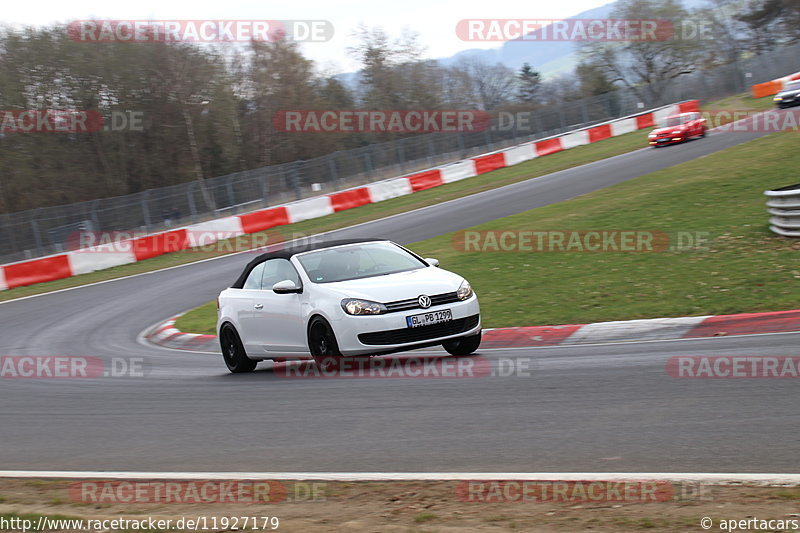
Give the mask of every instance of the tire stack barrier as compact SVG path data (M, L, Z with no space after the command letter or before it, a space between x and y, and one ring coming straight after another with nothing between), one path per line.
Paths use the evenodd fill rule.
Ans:
M795 238L800 238L800 184L796 184L763 192L768 198L767 204L768 212L771 216L769 222L771 231L781 236Z

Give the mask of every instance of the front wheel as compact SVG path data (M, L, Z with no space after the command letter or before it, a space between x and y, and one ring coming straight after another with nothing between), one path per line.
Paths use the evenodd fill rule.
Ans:
M220 343L225 363L230 372L235 373L253 372L258 362L248 358L246 352L239 336L234 327L227 323L222 329L220 333Z
M477 334L470 336L444 342L442 345L447 352L455 356L462 356L471 354L477 350L481 342L481 332L478 332Z
M340 360L341 356L335 336L331 327L326 321L320 317L316 317L309 326L308 340L309 350L317 366L324 369L336 363Z

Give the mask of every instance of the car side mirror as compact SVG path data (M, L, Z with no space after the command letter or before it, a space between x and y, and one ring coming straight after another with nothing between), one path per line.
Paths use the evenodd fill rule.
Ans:
M284 280L274 284L272 288L273 291L278 294L301 293L303 288L298 287L293 281L289 280Z
M439 265L440 264L438 259L432 258L425 258L425 262L434 267L438 267Z

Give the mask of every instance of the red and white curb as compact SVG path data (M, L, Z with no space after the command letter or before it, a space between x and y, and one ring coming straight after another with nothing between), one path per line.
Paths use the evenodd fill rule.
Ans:
M174 325L180 314L152 328L143 335L144 340L157 345L169 348L191 351L219 351L218 339L216 335L201 334L193 333L186 333L177 329Z
M650 319L604 322L587 324L484 329L481 348L486 349L611 343L699 338L737 335L800 332L800 310L787 311ZM216 335L185 333L175 327L176 316L146 331L142 337L148 342L167 348L190 351L220 352Z
M95 245L64 253L0 266L0 291L70 277L91 272L141 261L164 254L208 246L218 242L314 218L321 217L360 206L414 193L518 164L529 160L653 126L671 114L699 110L697 99L664 106L590 127L535 141L408 175L392 178L362 186L241 215L225 217L149 235L131 235L127 240L117 235L114 242Z

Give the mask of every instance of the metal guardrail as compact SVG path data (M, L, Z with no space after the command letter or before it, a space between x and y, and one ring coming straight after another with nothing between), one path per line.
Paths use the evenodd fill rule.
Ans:
M772 216L769 220L770 226L770 230L779 235L786 237L800 238L800 184L796 184L763 192L768 198L767 204L768 212Z
M77 224L90 224L95 230L156 232L178 225L196 223L261 207L265 208L319 195L325 192L363 185L391 177L404 175L566 132L675 102L692 99L710 100L745 92L752 84L800 71L800 43L729 64L634 89L622 89L537 110L526 132L515 128L454 133L426 133L339 151L311 159L252 169L204 179L203 191L196 180L121 196L0 214L0 264L29 259L63 251L68 244L71 229Z

